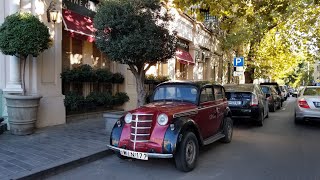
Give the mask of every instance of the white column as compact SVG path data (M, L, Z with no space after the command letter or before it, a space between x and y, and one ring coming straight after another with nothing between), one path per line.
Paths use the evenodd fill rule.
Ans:
M13 56L10 56L9 61L9 80L7 84L6 85L6 89L5 87L4 92L13 93L20 93L23 91L21 86L20 67L20 61L17 57ZM5 1L10 3L9 4L10 14L13 14L19 11L20 7L20 0L12 0L10 1Z

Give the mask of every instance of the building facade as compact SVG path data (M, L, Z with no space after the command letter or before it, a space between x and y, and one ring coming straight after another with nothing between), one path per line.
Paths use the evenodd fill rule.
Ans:
M177 42L177 51L174 58L168 60L168 62L159 64L149 70L146 74L154 74L160 76L168 76L172 80L205 80L221 84L225 81L224 77L224 60L222 51L219 45L219 41L215 32L211 31L204 26L203 23L197 21L193 18L182 12L172 7L171 11L173 15L174 19L170 28L177 32L178 39Z
M42 96L39 109L37 126L38 128L66 123L66 111L64 105L63 85L60 76L61 72L65 69L71 69L82 64L88 64L95 68L104 68L109 70L114 73L119 72L124 75L125 79L124 83L117 87L118 91L125 92L129 95L131 101L122 106L125 111L136 107L137 98L135 78L126 65L117 64L107 59L109 58L98 50L94 42L92 19L95 13L95 9L98 2L97 0L2 0L0 3L0 24L4 21L5 17L16 12L21 11L29 12L35 15L48 26L53 41L53 45L36 58L28 57L26 67L26 89L28 94L38 94ZM164 75L168 76L173 80L206 80L223 84L231 78L228 63L229 57L223 55L222 51L219 47L219 41L216 34L208 29L201 23L196 21L187 15L175 9L171 10L175 14L175 18L171 28L177 31L178 40L176 56L166 63L158 64L149 72L158 75ZM16 57L4 55L0 53L0 116L7 117L4 95L12 93L18 94L22 92L20 73L19 74L20 61ZM48 22L48 9L53 7L60 12L59 19L55 22Z

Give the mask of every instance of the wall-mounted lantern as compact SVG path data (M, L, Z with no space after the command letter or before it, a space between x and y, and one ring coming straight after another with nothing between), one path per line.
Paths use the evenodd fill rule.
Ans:
M48 22L53 22L55 24L57 22L58 18L59 12L56 8L56 3L55 1L51 1L51 2L47 10L47 16Z

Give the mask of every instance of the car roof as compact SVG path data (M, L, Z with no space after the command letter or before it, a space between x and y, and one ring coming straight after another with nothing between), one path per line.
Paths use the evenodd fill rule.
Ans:
M159 84L157 87L163 85L177 84L186 85L192 85L197 87L200 88L206 85L211 85L220 87L224 87L222 85L210 83L209 81L197 80L170 80L172 81L167 81Z
M225 84L224 86L226 91L229 92L235 92L239 91L244 92L252 92L254 88L255 84Z

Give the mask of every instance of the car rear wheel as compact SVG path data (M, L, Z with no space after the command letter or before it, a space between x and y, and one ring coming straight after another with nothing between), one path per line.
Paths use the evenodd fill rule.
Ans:
M177 169L182 170L180 171L188 172L194 169L196 165L197 159L199 152L199 146L198 141L194 133L192 132L187 132L182 135L182 139L180 143L177 148L177 151L174 158L175 158L175 162Z
M225 117L224 119L223 134L226 136L220 140L222 141L220 142L226 143L230 143L232 139L233 131L233 122L231 118L229 117Z
M257 121L257 125L261 127L263 126L264 120L264 116L262 112L261 113L259 117L259 120Z
M296 117L296 112L294 115L294 123L298 125L301 124L302 124L302 120L301 120Z

